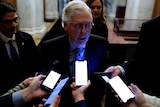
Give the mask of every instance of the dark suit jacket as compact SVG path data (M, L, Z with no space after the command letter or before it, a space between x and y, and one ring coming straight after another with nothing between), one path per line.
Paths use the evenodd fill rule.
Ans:
M91 34L93 34L101 36L107 39L107 43L108 41L108 28L106 24L102 23L98 25L94 25L91 30Z
M75 104L75 107L88 107L85 101L83 100L78 102Z
M52 67L57 69L65 76L71 75L69 69L69 40L68 35L63 35L56 38L46 41L40 45L39 44L39 48L41 55L42 59L42 63L41 67L46 68L48 71L48 68L52 68ZM86 58L88 62L88 73L91 74L95 72L102 72L105 70L107 62L107 43L105 39L105 38L94 35L91 35L86 45ZM89 102L89 107L91 104L91 107L99 107L100 100L102 97L104 91L104 87L102 83L102 82L97 79L92 79L92 75L91 77L90 75L91 83L93 83L85 95L91 97L87 99L87 102ZM65 94L64 95L62 94L62 105L69 105L66 107L70 107L68 99L72 99L71 92L72 91L64 91ZM69 85L68 89L70 87ZM65 98L63 99L64 96Z
M137 45L137 49L135 54L133 58L134 61L124 64L123 65L126 71L126 77L127 81L132 82L133 82L139 86L142 91L152 95L155 95L160 97L160 87L158 87L159 83L159 67L160 53L159 48L160 50L159 44L160 46L160 42L158 38L160 35L160 16L158 16L142 24L139 41Z
M11 61L8 55L5 45L5 44L0 38L0 65L1 77L3 77L4 78L0 78L0 86L1 84L0 91L0 95L12 88L22 81L28 77L32 75L33 76L35 72L36 68L37 61L38 59L37 48L31 35L28 34L20 31L17 31L16 35L15 35L20 57L20 65L18 67L14 66L14 65Z
M0 106L3 107L14 107L14 105L12 99L12 94L7 95L2 97L0 97Z

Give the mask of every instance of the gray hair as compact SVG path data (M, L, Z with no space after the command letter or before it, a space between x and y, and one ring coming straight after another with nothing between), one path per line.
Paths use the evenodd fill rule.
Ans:
M72 1L71 1L67 4L63 10L62 17L62 21L66 23L71 23L72 21L71 17L75 15L76 14L86 11L86 10L89 11L91 19L93 20L91 10L90 9L84 1L78 0L74 0Z

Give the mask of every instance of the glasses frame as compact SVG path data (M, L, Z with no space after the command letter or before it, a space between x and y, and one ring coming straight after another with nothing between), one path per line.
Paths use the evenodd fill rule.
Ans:
M69 23L74 29L78 31L82 31L83 27L84 27L86 31L87 31L91 30L94 25L94 23L92 22L88 22L86 23L79 23L77 24Z
M19 19L21 18L17 17L13 19L0 20L0 22L7 24L12 24L13 22L16 23L17 23L21 20Z

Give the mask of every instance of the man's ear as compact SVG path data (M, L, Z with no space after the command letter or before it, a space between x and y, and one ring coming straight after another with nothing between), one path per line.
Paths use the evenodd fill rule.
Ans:
M61 23L61 24L64 29L64 22Z
M67 24L65 23L63 23L62 26L63 27L66 32L67 30Z

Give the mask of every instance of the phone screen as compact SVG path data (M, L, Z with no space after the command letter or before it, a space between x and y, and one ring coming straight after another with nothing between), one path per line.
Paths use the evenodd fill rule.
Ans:
M55 88L55 90L54 88L51 94L48 98L44 104L44 106L49 105L51 104L55 96L58 96L56 95L60 94L64 87L67 83L68 81L69 83L69 79L71 78L67 77L61 80L60 81Z
M76 61L75 64L75 82L77 86L86 85L88 80L88 72L87 61L85 60L81 61Z
M130 100L134 98L134 95L131 91L119 76L116 76L110 79L106 76L101 77L107 82L108 82L115 92L118 94L119 98L121 98L121 100L125 103L126 103Z
M44 80L41 85L42 88L49 91L52 91L55 86L60 78L61 76L62 75L58 73L53 70L52 69Z

